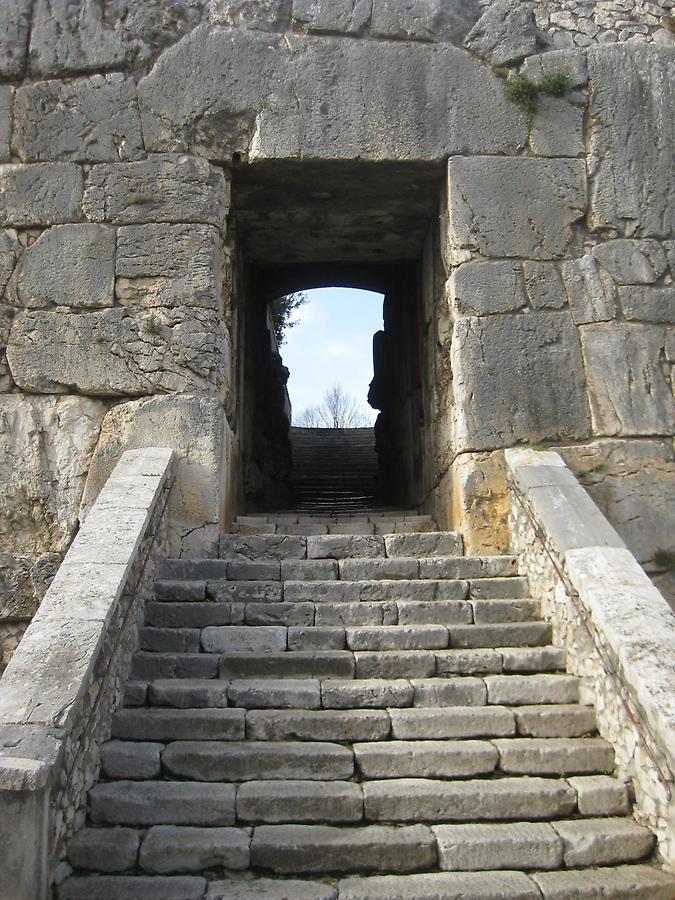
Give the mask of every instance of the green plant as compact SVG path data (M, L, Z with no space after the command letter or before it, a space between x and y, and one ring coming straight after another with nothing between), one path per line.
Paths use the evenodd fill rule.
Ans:
M529 115L531 115L535 112L537 107L538 85L523 75L517 75L507 81L505 87L506 97Z
M154 316L152 316L146 320L144 327L147 334L151 335L155 335L159 334L160 328L160 324Z
M562 97L569 91L570 78L568 73L560 69L556 69L545 73L539 80L537 84L540 92L557 97Z
M510 71L507 67L503 66L497 66L493 68L494 74L505 81L509 77Z
M675 552L663 549L658 549L654 555L654 563L660 568L670 571L675 571Z

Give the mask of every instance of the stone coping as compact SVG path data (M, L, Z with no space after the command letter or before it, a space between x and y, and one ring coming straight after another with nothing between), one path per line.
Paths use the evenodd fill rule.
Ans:
M512 485L527 511L534 518L561 577L578 598L591 626L600 634L611 665L643 719L671 773L675 773L675 617L666 601L558 454L551 451L540 452L524 449L505 450L507 470Z
M96 678L99 657L106 644L108 627L123 595L157 503L173 477L174 451L162 448L148 448L125 452L88 514L0 682L0 791L39 790L48 786L57 768L67 739L80 719Z

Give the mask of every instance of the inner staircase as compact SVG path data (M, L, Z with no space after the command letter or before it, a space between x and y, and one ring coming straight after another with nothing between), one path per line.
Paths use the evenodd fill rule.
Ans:
M222 536L220 560L167 560L146 614L123 708L114 717L112 738L103 747L101 777L89 794L88 824L69 841L68 860L73 872L57 887L60 900L441 900L674 900L675 878L655 866L653 833L632 819L630 790L614 776L613 748L597 735L594 709L581 703L579 679L565 673L565 652L551 645L551 633L511 556L465 557L459 534L435 531L430 518L403 510L343 517L297 514L240 518L235 533Z

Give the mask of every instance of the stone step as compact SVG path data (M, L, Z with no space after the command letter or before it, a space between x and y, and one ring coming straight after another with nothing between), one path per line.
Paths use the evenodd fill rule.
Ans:
M329 534L325 525L326 533L315 535L266 534L256 535L228 534L221 535L219 547L219 558L230 560L280 560L372 558L425 557L457 557L463 554L462 536L455 532L428 532L419 534L409 533L383 535L367 534Z
M130 741L154 741L165 742L185 739L230 741L243 739L245 735L245 713L243 709L231 708L196 708L185 709L140 707L129 709L121 709L114 714L111 726L111 733L114 738Z
M524 873L509 871L471 873L429 873L406 875L393 875L362 877L352 877L341 879L338 884L340 900L542 900L542 895L534 881Z
M205 878L194 876L157 877L137 876L98 876L68 878L58 886L58 900L199 900L206 895L207 883Z
M334 580L351 581L392 580L501 579L511 577L513 590L518 592L507 595L513 597L526 596L527 579L518 576L516 558L512 556L497 556L473 557L456 556L452 557L414 557L323 559L167 559L162 561L160 568L160 590L165 589L161 582L168 580L207 581L311 581Z
M612 868L535 873L532 877L546 900L566 900L566 898L582 898L582 900L605 897L621 900L673 900L675 896L675 884L672 873L668 873L646 865L637 865Z
M89 791L90 817L92 824L146 826L158 824L173 825L228 826L235 824L235 786L231 784L201 783L194 781L140 781L123 780L97 784Z
M363 793L360 785L349 781L312 781L291 779L286 781L272 780L251 781L240 784L237 789L237 816L240 823L255 824L350 824L362 822L363 816Z

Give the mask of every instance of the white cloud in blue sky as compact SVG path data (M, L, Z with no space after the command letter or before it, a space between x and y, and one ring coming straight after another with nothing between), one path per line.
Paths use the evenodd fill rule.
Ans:
M307 407L319 404L327 390L338 382L347 393L356 397L366 410L371 410L373 421L377 413L366 404L368 386L373 376L372 349L372 335L382 328L382 295L367 291L343 288L322 288L308 291L309 302L295 312L295 325L286 331L286 339L280 349L284 364L291 370L288 384L294 415Z

